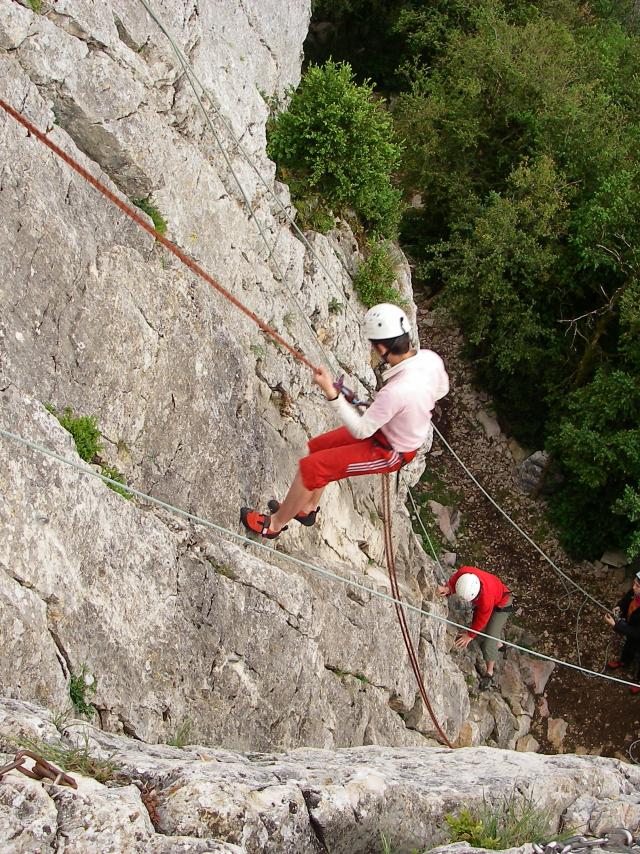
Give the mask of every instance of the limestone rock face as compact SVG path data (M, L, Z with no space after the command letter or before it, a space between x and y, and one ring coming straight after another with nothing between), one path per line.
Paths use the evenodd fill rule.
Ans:
M202 741L243 749L383 743L422 745L435 730L418 697L392 609L366 593L322 580L270 551L242 545L120 497L86 476L4 439L0 440L0 622L2 626L1 693L66 709L71 675L93 676L100 724L153 741L166 739L189 718ZM71 440L43 405L95 416L103 434L102 458L142 491L236 531L239 506L283 496L309 437L335 425L304 368L25 130L0 110L0 176L0 424L78 463ZM308 234L314 254L294 233L276 200L295 214L265 150L266 95L281 94L299 80L301 49L310 14L310 1L159 0L154 5L211 97L206 107L213 134L170 44L138 0L44 0L38 14L26 0L0 0L0 71L4 97L125 202L147 200L167 221L168 235L234 295L316 363L326 362L365 397L376 386L359 323L364 314L350 283L359 261L357 242L345 223L326 236ZM386 592L378 481L364 477L328 487L316 527L291 526L280 547L350 578ZM448 655L444 627L413 613L408 620L437 717L454 740L470 711L464 678ZM411 602L442 613L442 603L430 604L436 585L432 566L415 542L401 497L422 470L424 457L404 470L393 522L401 591ZM398 286L411 300L409 265L398 255ZM523 734L516 718L500 715L502 738Z
M64 840L69 851L202 852L232 851L249 854L306 854L325 851L359 854L380 850L383 834L393 850L423 850L446 842L445 815L487 804L498 810L517 791L549 815L549 839L570 827L592 835L621 822L634 833L640 820L637 801L640 769L617 760L569 756L550 757L484 748L449 750L445 749L360 747L335 751L299 749L285 753L242 754L194 746L183 749L149 745L100 731L77 722L68 723L61 734L56 732L48 712L16 701L0 700L0 750L7 750L7 738L32 731L32 738L47 730L49 741L63 750L75 744L92 757L110 760L117 775L110 789L76 772L78 790L37 783L11 771L0 788L5 807L0 825L0 848L9 838L42 840L42 845Z
M296 570L275 551L231 543L204 529L135 505L93 478L27 448L0 442L0 508L3 623L11 629L3 639L0 678L5 694L35 699L61 710L69 706L68 678L87 669L95 679L94 702L103 726L150 740L167 740L188 719L197 723L197 736L204 741L248 750L304 744L326 747L357 743L421 744L434 727L415 705L416 687L404 653L393 609L370 594ZM443 640L440 626L423 625L424 643L418 618L408 615L410 628L426 672L433 674L434 707L454 739L465 713L466 691L448 658L434 653ZM17 433L80 465L71 437L43 407L11 386L0 393L0 412ZM346 578L379 589L379 575L364 576L335 561L325 567ZM404 561L429 569L416 548ZM374 631L385 642L379 649L372 639ZM404 722L412 714L411 730Z

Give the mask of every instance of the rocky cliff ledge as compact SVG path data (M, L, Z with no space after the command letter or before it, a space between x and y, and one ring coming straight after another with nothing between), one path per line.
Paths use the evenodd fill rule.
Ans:
M111 762L112 781L106 786L75 773L78 790L34 782L12 771L0 785L0 847L13 852L64 850L80 854L134 852L138 854L214 852L305 854L330 851L334 854L367 854L382 850L383 835L395 851L424 850L444 841L445 815L486 802L497 806L517 792L549 814L549 836L564 828L594 834L615 826L636 827L640 819L640 769L615 760L569 756L546 757L487 748L448 749L397 749L366 747L333 751L302 749L280 754L262 753L241 754L195 746L181 749L164 746L151 747L76 722L57 730L49 713L30 704L0 700L0 750L12 759L16 740L46 741L64 751L74 744L82 755ZM518 851L530 854L530 845Z

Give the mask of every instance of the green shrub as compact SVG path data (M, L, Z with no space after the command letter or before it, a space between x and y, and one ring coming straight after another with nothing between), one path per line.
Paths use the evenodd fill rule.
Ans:
M298 213L298 221L299 225L302 230L310 230L325 234L329 232L335 225L335 218L333 214L326 206L318 195L308 194L296 198L296 206Z
M101 468L101 473L108 478L126 486L126 482L122 473L115 467L107 465L103 465ZM129 501L133 496L126 488L122 488L114 484L106 483L105 485L112 490Z
M164 236L167 230L167 222L158 209L150 202L150 197L139 199L132 199L132 203L146 214L152 219L155 230L161 235Z
M89 718L93 717L96 711L94 706L88 702L88 695L95 695L96 687L96 680L89 682L87 680L88 670L84 664L79 673L70 675L69 692L74 708L78 714L83 715Z
M303 199L314 192L320 193L327 207L337 211L352 209L364 224L378 236L392 236L396 234L401 212L401 193L392 186L392 175L398 167L402 148L395 137L392 120L381 104L372 99L373 84L368 81L361 85L355 84L351 68L348 64L329 61L323 66L310 65L297 90L292 91L288 109L275 117L271 124L267 153L277 162L284 179L289 181L294 197Z
M368 308L380 303L391 303L402 306L406 305L406 301L394 285L396 278L393 262L390 256L387 244L383 242L373 246L368 257L360 266L353 280L354 288L363 304Z
M445 820L448 826L450 842L468 841L471 846L496 850L500 850L540 841L548 834L550 817L547 811L540 809L530 797L518 794L515 790L496 805L489 804L485 799L479 808L466 808L455 814L446 815Z
M45 407L58 419L62 427L72 435L79 455L85 462L92 462L94 458L103 448L100 442L101 434L94 416L81 416L75 417L70 407L66 407L61 414L50 404Z

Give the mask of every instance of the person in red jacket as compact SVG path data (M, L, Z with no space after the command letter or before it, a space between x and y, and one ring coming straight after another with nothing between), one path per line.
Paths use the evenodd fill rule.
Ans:
M476 637L477 631L491 636L483 639L482 647L486 665L486 675L479 679L479 690L485 690L491 686L500 638L505 627L509 614L513 611L512 598L509 590L496 575L474 567L463 566L449 578L447 584L438 587L438 592L445 597L454 593L464 600L472 603L473 617L469 631L459 634L455 641L455 647L464 648Z

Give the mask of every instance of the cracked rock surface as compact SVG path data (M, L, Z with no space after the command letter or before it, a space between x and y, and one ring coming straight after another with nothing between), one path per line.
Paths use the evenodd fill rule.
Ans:
M340 590L269 553L229 543L117 496L96 481L3 440L0 446L0 617L10 626L0 664L3 693L64 708L71 675L87 670L94 678L101 725L151 740L164 739L185 719L197 720L200 739L237 748L375 743L420 744L434 732L421 706L391 609L363 592ZM239 506L283 497L309 436L335 426L306 370L268 341L258 329L3 112L0 116L0 243L0 412L2 426L77 461L72 442L42 405L95 416L103 434L105 462L118 468L132 486L236 531ZM26 1L0 0L0 74L5 84L3 96L125 201L148 197L168 222L168 236L315 362L328 359L335 374L345 372L365 396L375 383L358 322L364 313L350 285L359 254L356 240L344 223L327 236L308 234L318 258L308 253L239 149L234 133L266 181L291 210L287 188L274 181L274 166L265 156L266 94L281 92L299 79L301 48L309 18L309 0L199 4L189 0L164 0L155 6L212 96L209 112L227 156L221 155L169 44L137 0L44 2L38 15ZM330 486L315 528L290 527L281 548L386 591L378 484L372 477ZM463 677L444 653L444 627L411 615L409 622L422 667L433 682L434 706L450 737L455 739L469 707ZM431 566L414 541L407 515L398 500L394 527L402 592L416 604L427 602L436 584ZM399 286L411 297L408 265L398 258ZM229 163L256 213L250 218ZM420 475L420 460L403 477L404 484Z
M362 747L335 751L299 749L283 753L237 753L196 746L182 748L150 746L70 720L59 733L46 709L13 700L0 701L0 757L10 756L9 739L19 736L43 739L63 749L78 745L86 755L111 761L117 774L108 787L75 772L78 790L37 783L10 771L0 787L0 847L11 841L13 851L189 852L220 851L289 854L332 851L341 854L366 854L380 849L383 834L394 850L423 850L446 842L444 816L464 808L472 810L484 803L497 808L516 791L547 813L549 838L565 829L595 835L621 821L634 830L640 818L638 800L640 769L617 760L569 756L547 757L486 748L446 749Z

